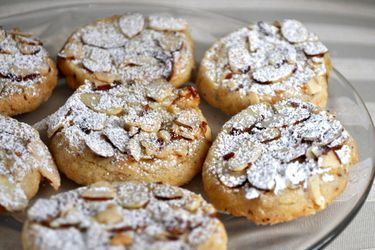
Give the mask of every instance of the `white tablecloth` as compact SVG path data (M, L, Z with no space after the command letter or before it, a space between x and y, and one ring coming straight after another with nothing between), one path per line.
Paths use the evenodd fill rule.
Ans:
M239 0L235 1L217 0L201 0L179 1L157 0L140 0L136 2L159 4L169 6L206 9L212 12L218 13L245 21L262 20L262 12L270 13L275 12L275 19L285 17L292 17L303 21L307 26L315 31L330 49L334 65L355 87L365 102L374 120L375 117L375 1L322 1L266 1L262 0L256 1ZM329 245L326 249L375 249L375 236L374 232L375 220L375 189L373 188L366 202L360 212L344 232ZM21 12L38 9L40 5L36 5L30 0L0 0L0 18ZM43 6L60 5L75 1L50 0L43 3ZM259 9L256 16L248 16L247 9ZM6 236L7 232L2 232L1 237ZM79 0L80 4L86 0Z

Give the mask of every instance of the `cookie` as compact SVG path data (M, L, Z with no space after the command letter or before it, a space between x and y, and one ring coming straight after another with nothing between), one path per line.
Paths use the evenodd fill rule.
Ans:
M327 208L339 194L343 192L348 180L348 171L358 160L358 151L355 141L333 114L314 105L297 99L287 99L272 105L263 103L250 106L229 120L224 126L211 147L203 167L203 176L204 188L208 196L217 209L226 211L236 216L244 216L258 224L273 224L288 221L304 216L310 215Z
M14 119L0 115L0 210L11 212L20 211L27 207L29 201L37 192L41 181L43 177L47 179L53 188L58 189L60 185L60 178L57 169L47 148L41 140L37 131L27 124L19 122Z
M198 249L203 250L215 249L222 250L226 249L227 237L223 224L216 217L216 210L200 196L182 188L160 184L131 182L117 183L110 184L101 182L87 187L83 187L53 196L49 199L39 199L28 211L22 234L22 238L24 249L42 250L55 249L63 250L86 249L148 249L152 250L167 249Z
M235 114L250 105L264 102L272 104L282 99L292 98L298 98L315 104L324 107L327 101L327 81L332 67L327 47L323 44L315 34L307 30L306 26L295 20L284 20L271 24L262 22L242 28L217 41L205 54L201 62L197 78L198 87L204 98L208 103L229 114Z
M29 34L16 30L7 31L0 26L0 113L5 115L12 116L32 111L38 107L49 98L57 82L57 70L55 64L48 54L41 41Z
M211 142L211 131L198 106L200 101L197 91L192 87L177 89L167 82L162 80L150 82L119 84L114 83L105 87L89 82L82 86L67 100L66 104L46 120L47 128L47 133L51 140L50 148L59 169L69 178L80 184L88 184L100 181L117 181L130 180L160 182L176 185L182 185L188 182L199 172Z
M146 17L138 13L127 13L121 16L114 16L101 19L79 29L71 35L58 55L58 66L61 72L65 75L67 84L74 89L83 84L85 79L95 82L108 83L115 81L165 79L177 87L189 80L194 66L193 43L185 20L168 16L151 15Z

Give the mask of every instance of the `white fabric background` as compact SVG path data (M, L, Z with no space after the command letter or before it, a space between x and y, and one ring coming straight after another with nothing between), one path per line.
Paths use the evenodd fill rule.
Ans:
M204 9L245 21L262 20L262 11L272 12L276 10L282 13L284 17L293 17L301 20L317 33L330 49L334 65L355 87L365 102L374 120L375 116L375 2L367 1L292 1L288 0L280 1L254 1L238 0L234 1L218 0L202 0L180 1L158 0L138 0L139 3L149 3L189 8L197 8ZM375 220L375 188L373 188L366 202L360 212L344 232L329 245L326 249L375 249L375 236L374 232ZM0 0L0 18L6 16L21 12L38 9L40 5L26 0ZM76 1L50 0L44 2L42 6L54 6ZM247 9L259 9L259 16L247 16ZM6 237L8 232L2 231L0 237Z

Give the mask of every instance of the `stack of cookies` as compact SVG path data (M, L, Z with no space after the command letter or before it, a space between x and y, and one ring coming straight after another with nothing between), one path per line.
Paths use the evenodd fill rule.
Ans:
M200 93L208 103L233 117L226 122L213 142L209 124L199 107L200 97L196 88L185 84L190 80L194 66L194 46L187 22L180 18L162 15L145 16L137 12L100 19L74 31L58 54L57 65L68 86L76 90L62 107L39 123L39 129L45 130L48 138L48 148L44 145L35 129L8 116L32 111L49 97L57 81L57 69L40 40L20 31L0 29L0 114L0 141L0 212L15 212L24 210L37 192L42 178L46 178L57 191L60 185L59 171L82 187L44 199L39 199L28 209L22 235L23 249L227 249L227 235L223 224L217 217L217 210L237 216L243 216L258 224L275 224L313 214L326 208L344 190L348 180L349 169L358 162L358 149L355 141L334 114L324 109L327 104L329 75L332 69L327 47L301 23L295 20L276 21L272 23L259 22L240 29L217 41L206 52L200 64L196 81ZM189 182L201 172L204 189L212 205L207 202L199 195L179 187Z

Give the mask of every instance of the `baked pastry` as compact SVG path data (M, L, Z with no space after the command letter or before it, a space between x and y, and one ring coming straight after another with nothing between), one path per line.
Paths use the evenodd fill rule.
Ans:
M216 217L216 210L200 196L182 188L160 184L129 182L108 184L101 182L87 187L83 187L53 196L49 199L39 199L28 211L22 234L23 246L25 250L40 250L57 249L61 250L90 249L142 249L159 250L192 249L207 250L216 249L221 250L226 249L227 238L224 226Z
M41 140L37 131L27 124L19 122L14 119L0 115L0 212L5 210L10 212L21 211L28 205L28 202L37 192L41 181L44 176L50 182L51 186L57 190L60 185L60 179L58 171L47 148Z
M146 17L138 13L127 13L121 16L114 16L100 19L75 31L68 39L58 56L58 66L60 70L66 77L67 84L74 89L83 84L85 79L99 83L109 83L115 81L164 79L178 87L189 80L194 66L193 43L185 20L168 16L159 16L153 15Z
M57 82L57 70L55 64L49 56L41 41L35 38L30 34L25 33L18 30L13 30L7 31L0 26L0 113L5 115L12 116L32 111L39 107L41 103L47 100L51 94Z
M327 81L331 68L331 63L327 48L320 42L318 37L299 22L295 20L283 20L270 24L262 22L242 28L217 41L205 54L202 60L197 78L197 83L201 93L208 103L229 114L235 114L250 105L265 102L272 104L280 100L292 97L302 99L324 107L327 101Z
M127 180L148 181L152 182L156 181L176 185L182 185L188 182L199 172L211 142L211 131L199 108L199 97L194 87L188 87L177 89L163 80L150 82L119 84L114 83L105 87L89 82L79 88L56 113L47 118L47 133L51 140L50 148L59 169L69 178L80 184L88 184L100 181L120 181Z
M332 113L325 111L310 103L304 102L298 99L287 99L272 105L264 103L250 106L229 120L224 126L211 147L203 167L203 176L204 188L210 200L217 209L226 211L236 216L244 216L258 224L273 224L287 221L313 214L326 208L344 189L348 180L348 171L358 160L357 144Z

